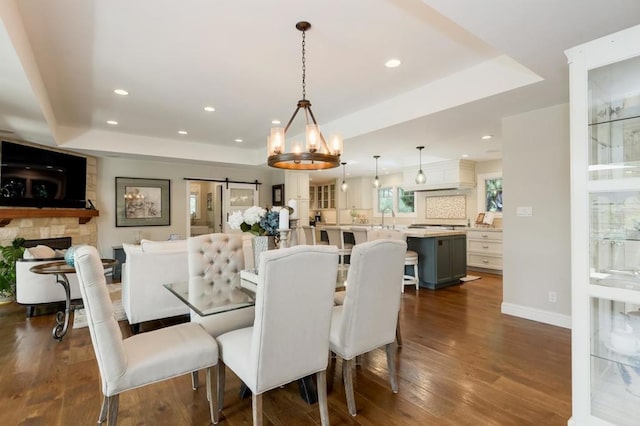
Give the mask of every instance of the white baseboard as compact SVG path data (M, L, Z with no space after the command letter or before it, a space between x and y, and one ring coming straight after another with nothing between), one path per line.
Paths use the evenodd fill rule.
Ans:
M504 314L510 315L548 324L565 328L571 329L571 316L524 306L503 302L501 305L501 312Z

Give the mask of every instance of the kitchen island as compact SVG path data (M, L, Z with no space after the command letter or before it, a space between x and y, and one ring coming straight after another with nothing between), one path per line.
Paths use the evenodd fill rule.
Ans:
M453 285L459 284L462 277L466 276L467 258L466 230L458 230L410 229L401 229L406 236L408 248L418 253L418 265L420 281L420 287L432 289L437 289ZM351 243L355 242L349 233L352 227L360 229L370 227L356 226L340 226L345 233L345 240Z
M461 283L460 278L466 277L466 231L449 231L408 229L404 231L407 238L408 249L416 251L418 255L418 265L420 281L420 286L432 289L437 289Z

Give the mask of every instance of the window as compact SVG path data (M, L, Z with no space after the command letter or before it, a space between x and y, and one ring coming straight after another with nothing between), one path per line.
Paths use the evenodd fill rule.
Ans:
M394 202L393 197L393 187L388 187L386 188L379 188L377 192L378 192L378 196L377 211L380 212L386 212L392 210Z
M189 199L189 205L190 207L189 211L191 219L195 219L199 218L198 199L198 194L196 193L191 193Z
M375 207L374 216L381 216L383 212L386 214L393 212L398 216L411 217L415 217L415 195L414 191L406 191L399 187L383 187L374 192L375 196L374 205Z
M486 211L495 212L502 212L503 207L502 194L502 178L498 178L494 179L485 179L485 203Z
M489 174L482 174L477 176L477 205L478 213L485 212L492 212L496 213L497 217L502 217L503 205L503 179L501 173L491 173Z
M406 191L401 188L398 188L398 198L397 209L398 213L415 213L415 195L414 191Z

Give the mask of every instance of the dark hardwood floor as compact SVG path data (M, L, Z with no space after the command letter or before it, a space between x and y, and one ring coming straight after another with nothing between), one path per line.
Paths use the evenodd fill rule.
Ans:
M359 414L355 418L348 415L338 361L333 374L333 386L328 397L330 418L333 425L565 425L571 413L570 331L501 314L502 276L472 272L482 279L436 291L407 289L403 296L401 319L404 347L398 350L399 393L394 395L389 387L384 350L377 350L369 354L355 375L355 395ZM88 329L71 329L61 343L51 339L53 314L26 319L24 307L15 304L0 306L0 425L90 425L96 422L101 401L99 377ZM119 425L207 425L209 418L203 374L197 391L191 391L190 377L186 376L124 393L120 398ZM317 405L308 405L300 399L296 383L264 394L264 424L285 425L320 424ZM239 380L228 370L221 424L232 425L251 424L251 399L239 399ZM131 335L125 320L120 323L124 336ZM168 324L144 324L143 330Z

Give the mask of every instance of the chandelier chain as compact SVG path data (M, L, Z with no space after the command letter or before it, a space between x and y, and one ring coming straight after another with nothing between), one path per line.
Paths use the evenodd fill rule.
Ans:
M305 51L306 43L306 31L302 31L302 100L306 99L306 49Z

